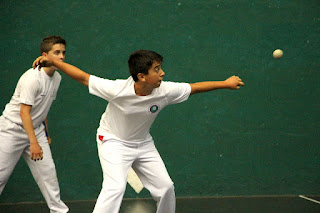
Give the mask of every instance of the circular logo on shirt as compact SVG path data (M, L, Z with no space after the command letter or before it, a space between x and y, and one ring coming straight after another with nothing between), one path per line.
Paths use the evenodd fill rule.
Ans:
M159 110L159 106L157 105L152 105L149 110L151 113L154 113L158 111Z

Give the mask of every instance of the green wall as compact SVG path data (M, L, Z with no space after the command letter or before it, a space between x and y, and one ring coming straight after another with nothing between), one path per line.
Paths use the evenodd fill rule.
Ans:
M240 76L247 85L239 91L224 90L193 96L187 102L164 109L152 127L151 132L175 184L177 196L275 195L292 194L320 194L320 150L319 146L320 108L320 59L320 5L318 0L243 0L233 1L229 0L143 1L103 0L87 1L31 1L3 0L0 4L1 29L0 76L0 106L2 111L10 99L20 75L31 66L32 62L39 54L39 43L44 36L55 34L61 35L68 41L66 61L92 74L111 79L128 78L127 59L130 53L138 49L151 49L165 56L164 69L167 81L194 82L208 80L223 80L234 74ZM107 102L89 94L86 88L64 75L57 99L50 110L49 123L53 142L51 146L56 165L63 200L95 200L101 188L102 174L97 154L95 132ZM42 196L24 161L20 160L0 198L0 202L43 201ZM138 196L129 186L124 197L150 197L146 189ZM284 52L284 57L279 60L272 59L272 51L280 47Z

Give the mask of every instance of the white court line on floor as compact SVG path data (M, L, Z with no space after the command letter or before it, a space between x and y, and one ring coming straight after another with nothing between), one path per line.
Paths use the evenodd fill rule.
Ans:
M299 197L310 201L314 202L318 204L320 204L320 201L315 200L307 197L303 195L299 195Z

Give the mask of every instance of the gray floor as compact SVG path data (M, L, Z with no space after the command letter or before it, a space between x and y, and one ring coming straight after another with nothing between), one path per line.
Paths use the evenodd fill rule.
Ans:
M305 196L313 200L304 199L298 196L261 196L257 197L253 196L245 197L211 197L201 198L197 197L193 198L177 198L177 206L176 213L254 213L320 213L320 195L318 196ZM48 213L49 211L45 203L20 203L10 204L0 203L0 213ZM151 213L156 211L155 202L150 199L124 199L121 208L120 213ZM70 209L70 213L91 213L96 201L73 201L71 202L66 202Z

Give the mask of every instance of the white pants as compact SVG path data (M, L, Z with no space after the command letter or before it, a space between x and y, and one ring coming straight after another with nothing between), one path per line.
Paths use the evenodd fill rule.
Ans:
M119 212L120 207L127 183L127 178L130 167L132 167L139 177L145 188L149 190L153 198L157 203L157 213L175 213L175 196L173 183L157 150L153 142L139 143L134 142L128 143L114 140L104 141L101 142L97 136L97 138L99 157L103 172L103 179L102 189L98 198L93 213L115 213Z
M0 196L4 188L18 161L22 155L29 167L31 172L43 195L49 208L51 213L66 213L70 209L60 200L60 191L56 173L55 165L53 161L50 148L43 127L39 127L35 129L37 139L43 151L43 159L38 161L31 160L30 155L30 145L29 140L22 126L15 124L1 116L0 119Z

